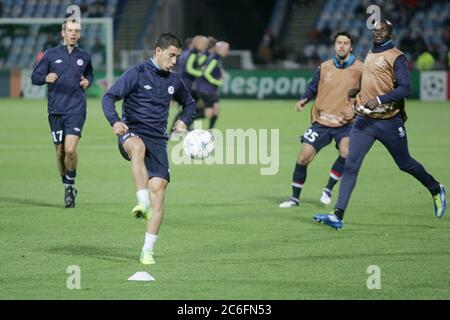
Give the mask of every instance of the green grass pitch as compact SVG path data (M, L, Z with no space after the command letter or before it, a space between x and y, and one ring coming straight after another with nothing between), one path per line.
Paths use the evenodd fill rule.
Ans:
M300 208L278 209L278 204L289 196L292 171L299 148L298 136L309 126L309 111L294 113L294 101L224 100L217 128L280 128L280 165L278 175L261 176L259 165L171 165L172 180L167 192L165 218L156 248L156 266L141 266L138 260L146 225L131 218L130 210L135 203L135 193L128 163L121 158L111 128L104 118L99 100L90 100L87 120L80 145L77 185L79 190L76 209L63 209L63 189L56 171L55 158L47 121L46 102L3 99L0 103L1 122L0 139L0 299L450 299L450 214L439 220L435 217L430 194L410 176L398 170L388 153L380 143L376 143L364 162L346 217L344 228L338 232L312 221L312 214L329 211L319 203L320 193L328 178L329 170L337 152L331 145L320 153L310 166ZM407 101L409 119L406 125L411 153L436 178L450 187L450 103ZM67 267L75 264L81 268L81 290L66 289ZM369 265L378 265L381 271L381 289L368 290ZM136 271L146 271L156 278L155 282L143 283L126 281ZM337 196L337 188L333 195L333 205Z

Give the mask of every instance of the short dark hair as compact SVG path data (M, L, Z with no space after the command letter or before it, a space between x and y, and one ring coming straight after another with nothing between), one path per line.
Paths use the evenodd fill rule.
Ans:
M154 46L155 50L158 47L164 50L170 47L171 46L173 46L180 49L182 48L182 42L175 34L168 32L166 33L162 33L157 40Z
M344 36L350 39L351 45L353 45L353 37L349 32L345 31L341 31L336 34L335 35L333 38L333 44L335 44L336 40L339 36Z

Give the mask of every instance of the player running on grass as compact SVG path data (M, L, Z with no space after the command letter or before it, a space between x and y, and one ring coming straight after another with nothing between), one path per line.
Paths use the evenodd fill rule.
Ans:
M402 52L394 46L392 42L393 26L388 20L384 19L375 24L373 32L373 47L365 59L360 91L356 98L356 110L358 114L352 128L350 135L349 154L347 158L339 192L339 197L334 210L331 214L319 214L314 216L315 220L336 229L342 228L344 213L348 205L363 160L376 140L380 141L387 149L400 169L416 178L425 187L430 191L433 200L435 214L439 219L444 215L446 210L445 187L433 178L420 163L413 159L409 153L405 126L406 116L404 99L410 94L411 88L406 58Z
M301 192L307 177L307 168L319 151L334 139L339 151L339 155L332 167L329 180L321 195L320 201L325 204L330 204L332 189L341 177L348 151L350 129L352 120L355 114L348 97L349 91L359 88L363 65L352 53L352 37L346 30L335 34L333 45L335 56L320 65L305 92L302 99L297 102L296 107L297 112L303 110L305 104L317 94L316 100L311 113L312 124L301 138L302 146L294 169L292 185L292 196L286 201L280 204L279 208L287 208L299 205Z
M78 47L81 31L81 24L75 20L73 21L65 21L62 25L61 33L63 40L59 46L47 50L32 72L31 80L34 85L48 85L48 119L55 147L58 171L65 189L64 199L66 208L74 208L77 192L75 181L78 158L77 149L86 117L86 95L85 91L93 82L93 70L90 56Z
M209 129L213 129L220 113L220 88L223 84L224 71L222 65L222 61L228 56L230 49L229 43L222 41L218 41L211 49L209 56L204 65L203 75L195 81L195 85L197 93L203 104L204 108L204 116L210 121L209 125Z

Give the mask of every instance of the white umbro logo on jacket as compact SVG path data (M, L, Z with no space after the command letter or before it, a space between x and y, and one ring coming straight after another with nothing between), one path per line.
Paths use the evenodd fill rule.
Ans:
M147 90L149 90L153 88L149 85L145 85L144 88Z

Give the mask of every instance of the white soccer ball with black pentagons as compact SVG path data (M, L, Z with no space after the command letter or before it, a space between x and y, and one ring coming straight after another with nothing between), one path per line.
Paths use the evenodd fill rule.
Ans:
M190 157L194 159L204 159L208 157L213 152L214 148L214 139L211 133L207 131L199 129L196 129L189 132L185 137L183 143L183 149L185 154Z

